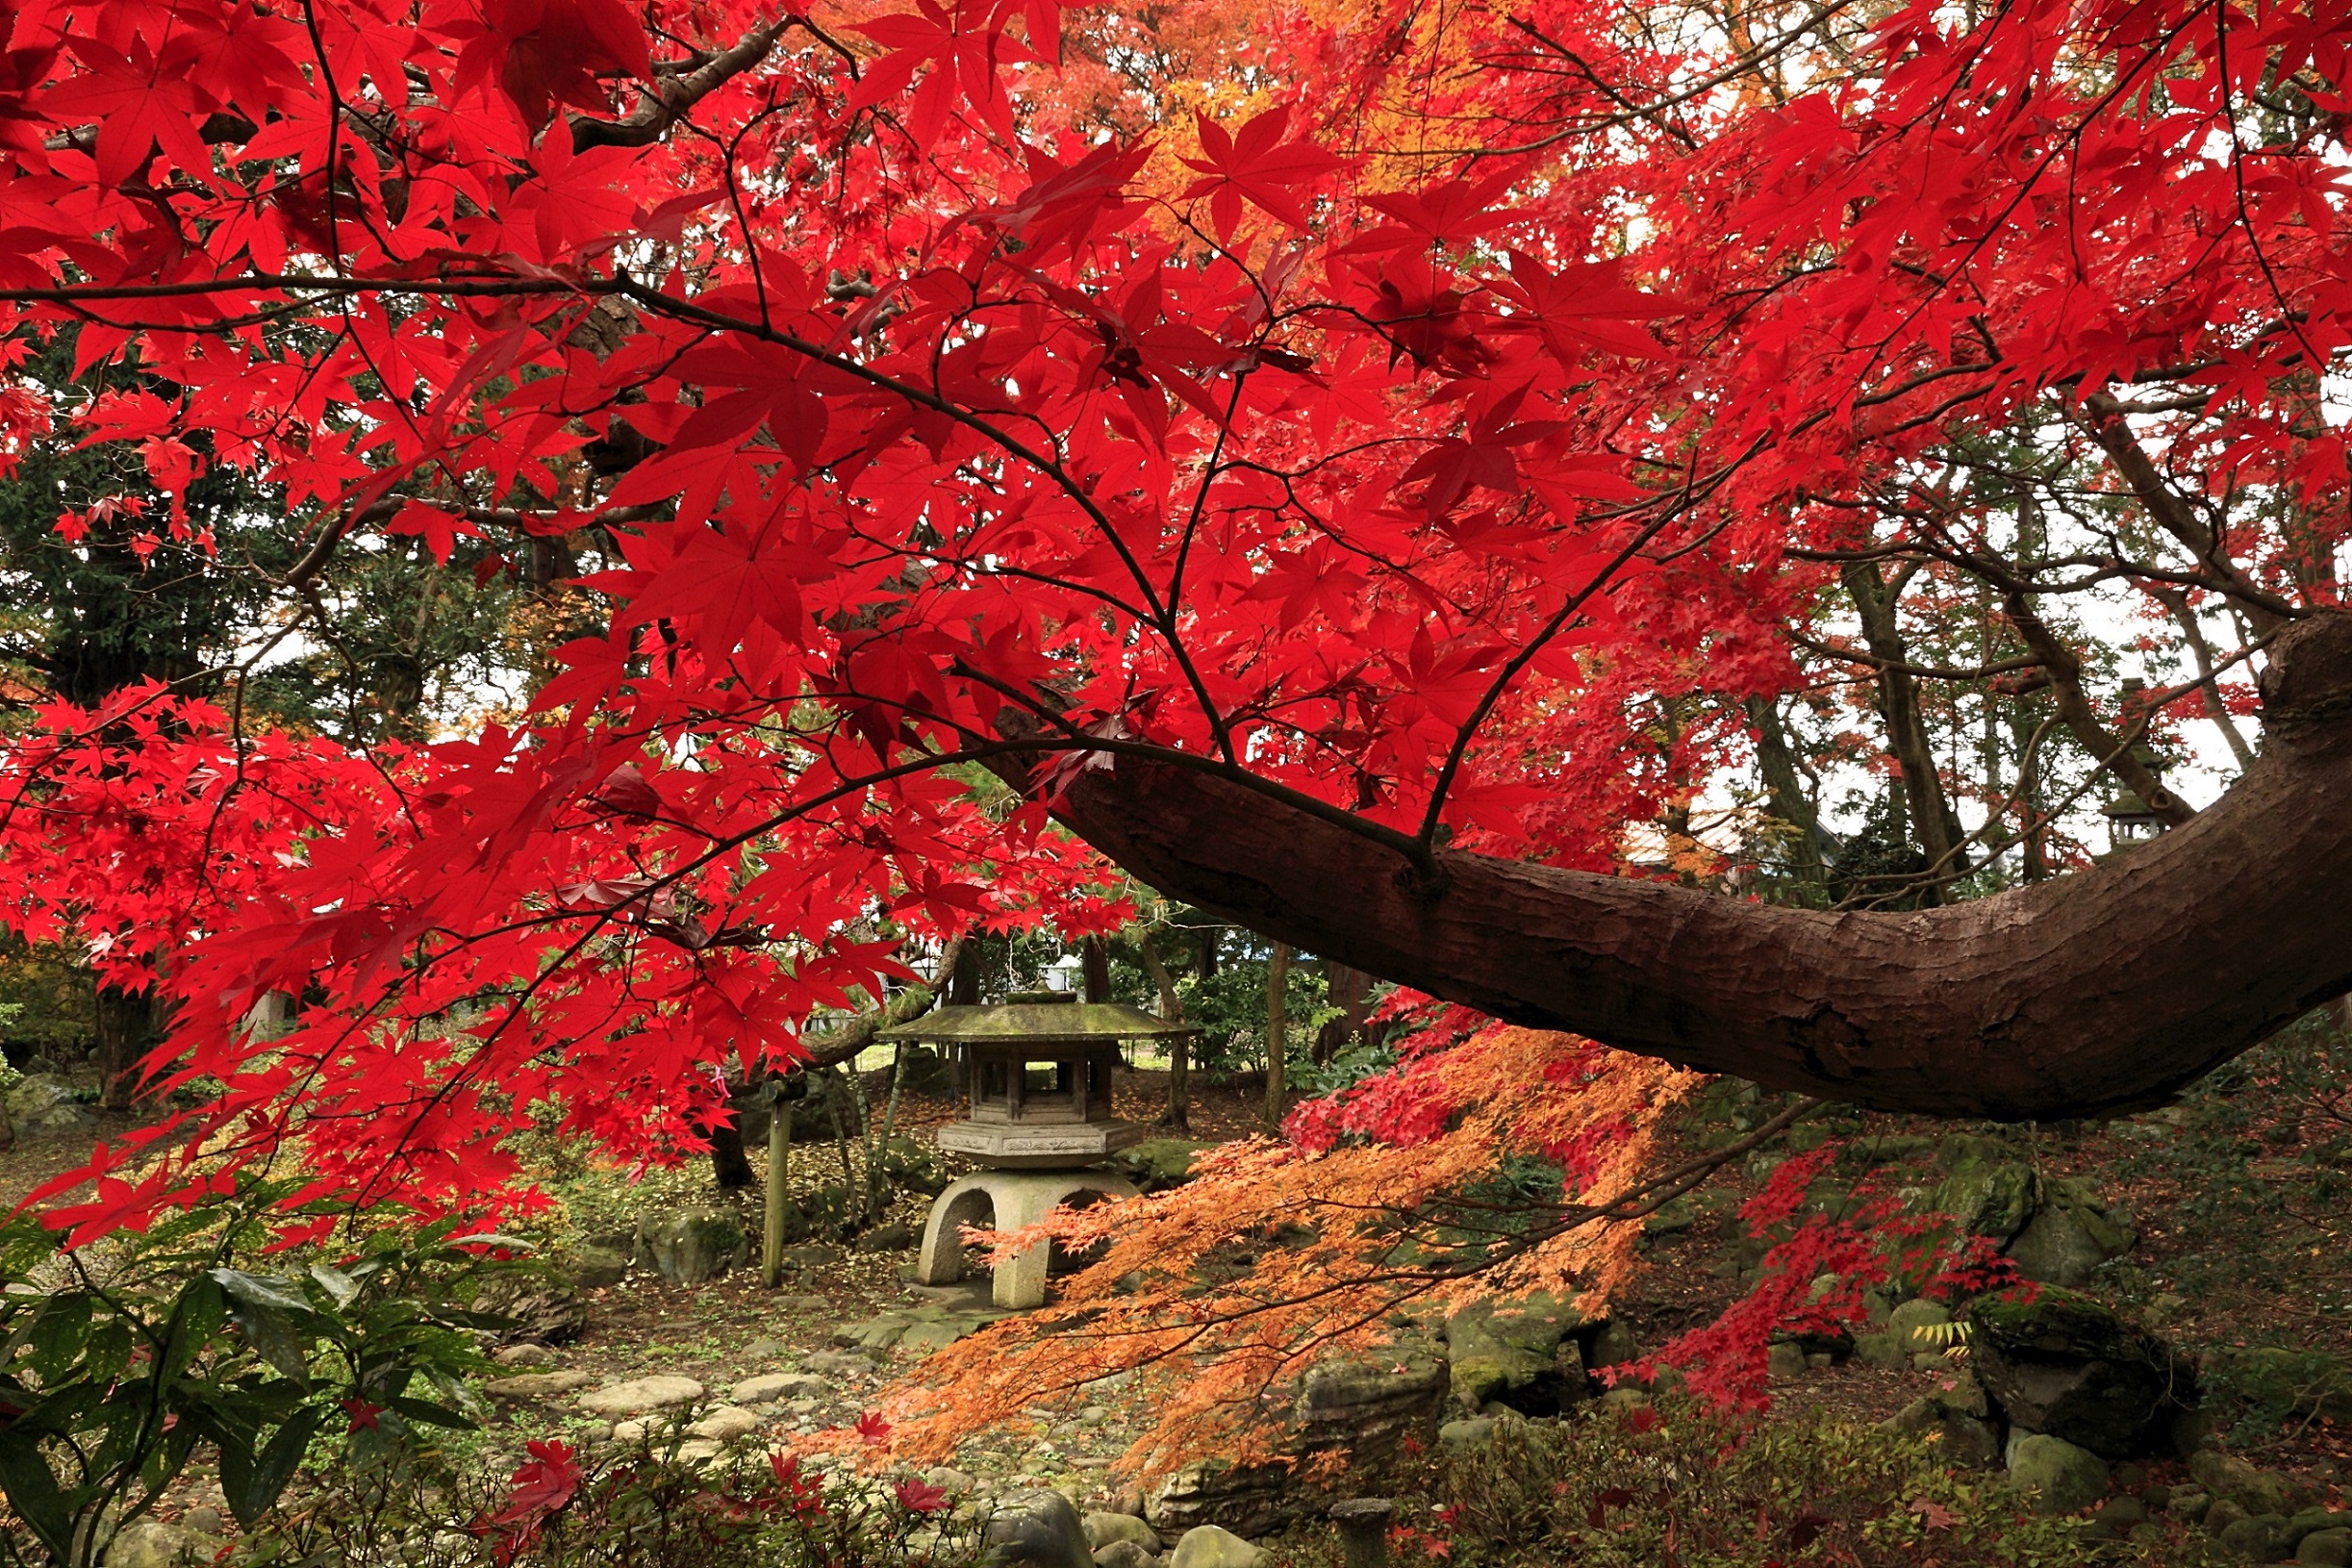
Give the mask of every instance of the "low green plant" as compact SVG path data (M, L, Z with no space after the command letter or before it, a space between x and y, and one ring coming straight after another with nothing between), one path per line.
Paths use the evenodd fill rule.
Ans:
M1504 1421L1488 1440L1443 1462L1428 1533L1455 1564L1573 1561L1580 1568L1760 1568L1813 1561L1867 1568L1907 1568L1932 1559L1949 1568L1996 1563L2020 1568L2069 1568L2095 1558L2080 1521L2036 1517L2003 1481L1949 1470L1927 1444L1882 1430L1783 1412L1769 1423L1710 1415L1683 1401L1661 1401L1656 1405L1593 1413L1557 1425Z
M301 1495L246 1538L239 1560L246 1568L301 1568L323 1563L398 1562L405 1568L976 1568L986 1555L983 1519L951 1516L947 1497L921 1482L820 1474L746 1440L708 1456L688 1450L682 1430L675 1429L585 1454L559 1441L534 1442L512 1473L429 1450L397 1466L355 1457L321 1472Z
M321 1433L346 1433L355 1453L384 1454L406 1448L419 1427L464 1428L474 1419L463 1376L482 1366L473 1330L491 1321L455 1304L468 1277L488 1266L482 1249L505 1238L459 1236L455 1224L376 1233L333 1258L297 1265L267 1251L273 1232L263 1217L285 1191L249 1182L207 1209L82 1249L68 1250L29 1212L0 1227L0 1487L14 1520L0 1527L0 1560L93 1565L121 1528L147 1513L195 1458L214 1459L230 1510L250 1525L271 1508Z

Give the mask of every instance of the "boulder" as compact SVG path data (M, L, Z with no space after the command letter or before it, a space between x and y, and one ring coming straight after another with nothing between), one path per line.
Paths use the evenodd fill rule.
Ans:
M2011 1445L2008 1469L2012 1481L2031 1495L2037 1510L2049 1514L2072 1513L2089 1505L2105 1494L2109 1484L2109 1467L2098 1454L2062 1439L2043 1433L2029 1433L2017 1437Z
M2310 1568L2352 1568L2352 1529L2330 1529L2307 1534L2297 1545L2295 1561Z
M704 1395L704 1386L693 1378L672 1375L655 1375L620 1382L582 1394L578 1403L589 1413L609 1417L636 1416L692 1403Z
M1160 1537L1143 1518L1116 1512L1100 1511L1087 1514L1082 1522L1089 1539L1097 1550L1120 1541L1132 1542L1149 1554L1156 1555L1161 1549Z
M1583 1341L1583 1362L1588 1369L1597 1369L1632 1362L1641 1359L1638 1342L1631 1327L1621 1320L1609 1320L1595 1327Z
M2121 1210L2099 1200L2088 1184L2078 1179L2041 1176L2036 1178L2036 1203L2030 1220L2006 1250L2025 1278L2074 1288L2089 1283L2099 1266L2131 1251L2137 1236Z
M92 1118L77 1100L75 1088L61 1075L35 1074L22 1078L6 1092L5 1102L8 1121L20 1137L81 1130L92 1125Z
M2194 1370L2155 1337L2128 1324L2111 1309L2072 1291L2043 1286L2037 1292L1981 1298L1970 1306L1971 1364L1988 1395L2015 1429L2061 1438L2112 1460L2169 1451L2171 1422L2196 1400Z
M1096 1549L1091 1555L1096 1568L1158 1568L1159 1558L1133 1541L1122 1539Z
M2285 1476L2258 1468L2244 1460L2208 1450L2193 1455L2188 1466L2191 1478L2215 1500L2215 1508L2226 1507L2251 1515L2285 1516L2290 1509L2293 1489Z
M1088 1547L1080 1519L1071 1502L1059 1492L1035 1491L1009 1498L991 1519L985 1535L995 1562L1030 1564L1032 1568L1094 1568L1092 1550Z
M571 1254L567 1272L575 1285L584 1290L605 1288L620 1283L626 1274L632 1259L632 1252L584 1246Z
M1920 1435L1936 1445L1947 1463L1965 1468L1992 1468L2002 1460L2002 1445L1990 1416L1990 1406L1983 1390L1972 1378L1915 1401L1884 1423L1885 1430Z
M104 1558L105 1568L185 1568L190 1564L210 1562L221 1545L181 1525L143 1517L124 1527L109 1544Z
M780 1403L802 1397L822 1398L828 1388L822 1378L805 1374L778 1373L758 1376L737 1382L729 1392L730 1402L737 1405Z
M1584 1321L1572 1303L1544 1291L1516 1300L1481 1300L1455 1306L1444 1323L1451 1386L1455 1403L1474 1413L1492 1400L1530 1415L1555 1415L1589 1395L1580 1343L1574 1337Z
M1949 1346L1950 1340L1941 1340L1921 1332L1952 1323L1951 1311L1941 1303L1923 1298L1901 1302L1890 1310L1886 1324L1886 1331L1893 1336L1906 1354L1915 1352L1940 1353Z
M1996 1138L1970 1134L1954 1134L1940 1141L1935 1160L1944 1178L1927 1194L1924 1205L1930 1211L1952 1215L1967 1232L2007 1242L2025 1229L2034 1213L2034 1173L2010 1145Z
M592 1379L587 1373L573 1369L524 1374L490 1380L483 1385L484 1392L494 1398L517 1400L547 1399L570 1393L586 1386Z
M746 1251L747 1237L740 1218L731 1210L711 1208L648 1214L641 1217L639 1234L659 1276L670 1285L689 1285L706 1282L724 1276Z
M1802 1379L1808 1370L1807 1355L1802 1346L1792 1341L1778 1341L1768 1347L1766 1365L1769 1379L1774 1382L1788 1382Z
M896 1188L936 1198L953 1180L934 1151L911 1139L894 1136L886 1147L879 1163L886 1180Z
M2234 1520L2212 1536L2222 1560L2253 1564L2274 1562L2283 1551L2282 1529L2283 1521L2275 1516L2244 1516Z
M722 1443L756 1431L761 1424L760 1417L752 1411L731 1404L722 1404L712 1409L692 1425L689 1429L697 1437Z
M1257 1568L1264 1558L1260 1550L1236 1534L1216 1526L1201 1526L1187 1530L1178 1542L1169 1561L1168 1568Z
M566 1343L577 1338L586 1327L589 1308L579 1290L569 1279L547 1273L516 1271L492 1275L475 1293L472 1308L504 1321L493 1334L499 1344L538 1343L548 1344Z
M1164 1190L1189 1180L1192 1162L1201 1151L1217 1146L1211 1143L1176 1138L1153 1138L1133 1144L1114 1154L1109 1164L1145 1193Z
M1424 1452L1437 1442L1449 1383L1448 1364L1433 1345L1406 1339L1375 1359L1336 1355L1314 1366L1293 1388L1287 1407L1276 1406L1280 1426L1277 1460L1242 1465L1215 1458L1193 1461L1169 1475L1148 1500L1145 1515L1162 1538L1210 1523L1254 1535L1273 1533L1296 1519L1320 1514L1333 1499L1334 1482L1357 1490L1384 1475L1406 1452Z
M903 1222L893 1222L861 1233L854 1242L852 1249L855 1253L868 1254L905 1251L913 1247L917 1239L912 1229Z
M519 1369L544 1369L554 1366L557 1360L556 1353L546 1346L527 1342L502 1348L494 1353L493 1359L501 1366Z

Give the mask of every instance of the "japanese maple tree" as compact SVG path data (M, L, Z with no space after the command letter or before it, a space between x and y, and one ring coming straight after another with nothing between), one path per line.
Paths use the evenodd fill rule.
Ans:
M2147 1102L2352 984L2352 927L2336 885L2352 831L2352 625L2334 608L2348 484L2333 376L2352 294L2340 188L2347 19L2330 7L2126 0L1960 13L1923 3L1750 10L1565 0L1443 15L1386 6L1198 14L1179 38L1051 0L774 11L728 0L31 1L11 13L0 97L0 302L11 367L72 330L75 373L137 367L139 400L0 390L0 454L53 441L132 443L164 495L220 467L267 491L301 549L274 581L298 634L322 576L386 539L575 550L611 613L514 715L434 744L342 749L256 732L234 698L190 707L158 685L42 721L9 758L11 918L139 956L173 1009L156 1084L217 1083L201 1149L231 1163L302 1151L319 1193L443 1207L501 1191L534 1103L625 1154L687 1147L721 1113L721 1068L791 1061L809 1018L903 974L902 938L1035 920L1103 931L1125 912L1092 847L1161 892L1436 997L1672 1062L1894 1109L2044 1116ZM1869 673L1926 864L1901 910L1775 905L1624 867L1628 823L1686 824L1698 786L1769 740L1756 714L1824 669ZM2048 728L2178 826L2112 863L2061 875L2055 801L2020 786L1964 822L1945 797L1917 689L1939 682L2052 705ZM2186 714L2226 709L2261 669L2264 746L2219 805L2192 814L2134 748ZM2086 658L2083 602L2175 620L2202 650L2199 677L2126 700ZM1904 594L1983 604L1988 641L1974 666L1925 665L1904 645ZM204 1194L191 1152L63 1213L85 1235ZM1960 875L2018 851L2039 881L1965 899ZM298 999L291 1033L258 1040L242 1021L270 993ZM151 536L202 545L173 504Z

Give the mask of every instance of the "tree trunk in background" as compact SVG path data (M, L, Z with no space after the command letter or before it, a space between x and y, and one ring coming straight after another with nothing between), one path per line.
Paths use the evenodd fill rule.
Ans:
M1903 583L1886 584L1876 561L1848 564L1840 573L1854 602L1872 655L1882 663L1877 675L1878 703L1912 827L1930 865L1930 879L1923 891L1924 902L1940 902L1941 889L1968 868L1961 846L1965 835L1945 795L1932 742L1920 710L1914 678L1900 666L1909 661L1896 613Z
M1185 1081L1189 1051L1188 1040L1178 1036L1168 1041L1170 1080L1169 1103L1158 1120L1160 1125L1178 1132L1189 1132L1188 1110ZM1183 1006L1174 976L1156 949L1149 933L1144 933L1137 942L1141 962L1159 993L1161 1017L1168 1022L1183 1022Z
M1265 1126L1269 1134L1279 1132L1284 1109L1287 1035L1286 1009L1286 985L1292 954L1287 944L1275 943L1267 975L1266 1075Z
M1364 973L1339 961L1327 959L1324 964L1328 1003L1340 1009L1340 1017L1326 1022L1318 1030L1311 1056L1318 1066L1326 1065L1359 1038L1367 1010L1368 977Z
M730 1107L725 1121L710 1130L709 1137L713 1173L717 1186L722 1191L736 1191L749 1187L755 1181L755 1173L748 1159L737 1113Z
M1089 936L1081 944L1081 961L1084 999L1088 1003L1108 1002L1111 999L1111 988L1108 946L1101 936Z
M1746 699L1745 708L1756 732L1758 769L1767 789L1771 815L1793 830L1788 841L1790 873L1806 894L1801 901L1817 908L1829 902L1825 851L1831 847L1807 793L1779 714L1771 700L1752 695Z
M138 1085L138 1064L159 1038L153 989L127 991L101 983L95 990L95 1037L94 1059L100 1081L99 1107L109 1110L128 1109Z
M2191 822L2080 872L1951 906L1909 912L1828 912L1760 904L1709 892L1440 848L1424 851L1207 771L1122 756L1116 769L1086 769L1052 803L1058 820L1150 886L1217 916L1512 1023L1569 1031L1684 1066L1883 1110L2023 1121L2113 1114L2154 1104L2352 987L2352 612L2322 612L2279 634L2262 677L2265 736L2254 768Z

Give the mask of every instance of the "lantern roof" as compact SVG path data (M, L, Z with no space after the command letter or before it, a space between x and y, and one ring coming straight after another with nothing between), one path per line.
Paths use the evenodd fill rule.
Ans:
M886 1042L957 1043L1111 1043L1130 1039L1191 1036L1200 1032L1194 1025L1165 1020L1125 1003L1084 1002L1064 994L1048 999L1030 993L1000 1003L942 1005L908 1023L878 1031L874 1039Z

